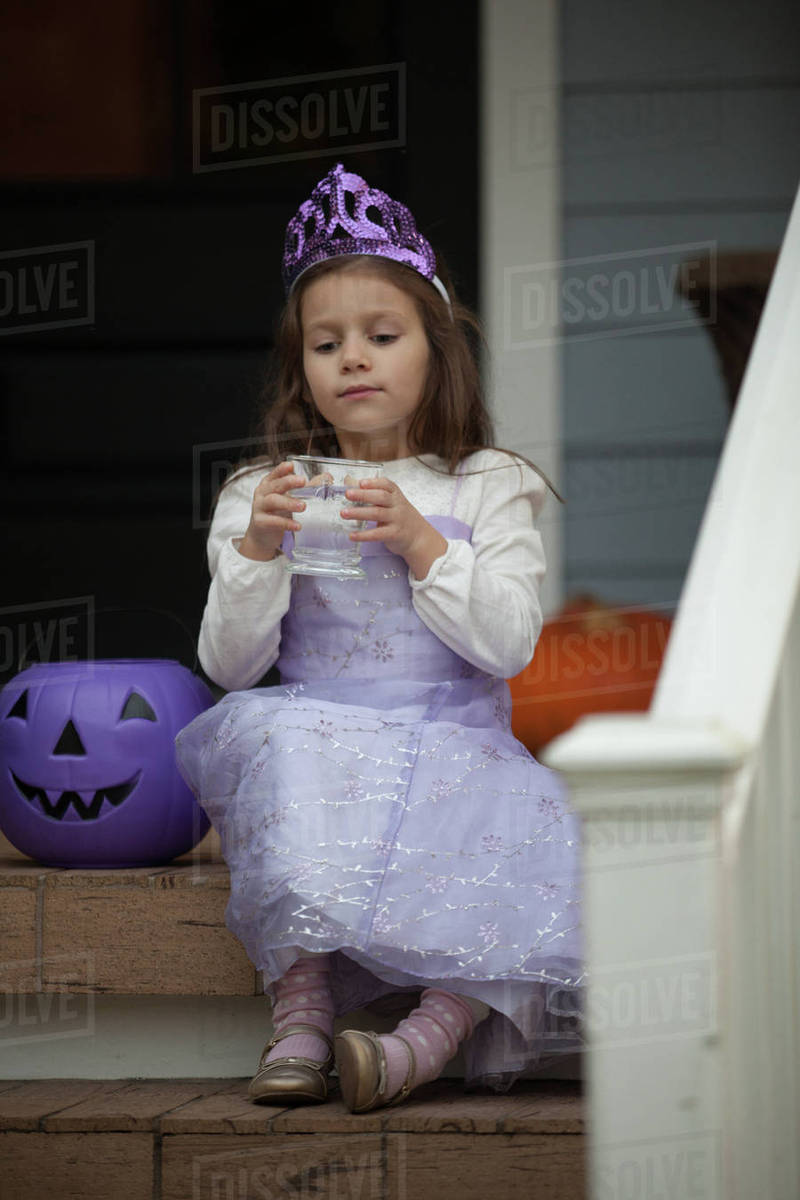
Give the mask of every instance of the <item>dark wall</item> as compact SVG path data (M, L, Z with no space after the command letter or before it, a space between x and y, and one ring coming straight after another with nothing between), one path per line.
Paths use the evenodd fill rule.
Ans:
M405 65L404 145L342 152L344 164L410 205L421 229L443 250L466 302L477 302L478 156L477 5L469 3L449 12L421 4L273 5L203 1L161 5L145 0L123 0L110 11L92 4L75 8L38 0L7 9L2 36L13 67L0 88L10 122L0 142L3 262L12 278L26 251L68 243L91 243L94 252L93 321L51 329L5 327L0 342L2 562L3 681L16 671L9 660L66 599L85 598L98 610L128 606L162 612L95 615L94 657L164 655L190 663L208 588L205 544L208 504L220 460L238 452L199 450L208 443L235 442L252 433L274 325L281 302L280 262L286 221L340 154L278 162L207 172L193 170L192 99L194 90L391 64Z

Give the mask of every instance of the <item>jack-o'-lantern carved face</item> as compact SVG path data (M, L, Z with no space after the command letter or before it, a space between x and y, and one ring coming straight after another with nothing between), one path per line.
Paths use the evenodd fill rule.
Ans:
M47 787L41 781L43 775L39 771L37 782L19 777L12 768L11 776L20 793L47 816L57 820L93 820L110 813L127 799L136 786L141 776L141 768L134 771L130 778L96 787ZM87 757L87 751L72 718L68 718L49 757L74 760ZM140 719L156 722L157 718L150 704L137 692L131 690L117 719L117 724L126 720ZM29 689L24 689L7 715L6 720L17 718L27 722Z
M201 680L178 664L165 660L111 660L68 664L38 664L17 675L0 694L0 824L11 841L26 854L59 865L73 865L76 853L82 865L127 865L166 861L192 847L208 829L208 821L178 773L174 753L174 737L191 719L215 701Z

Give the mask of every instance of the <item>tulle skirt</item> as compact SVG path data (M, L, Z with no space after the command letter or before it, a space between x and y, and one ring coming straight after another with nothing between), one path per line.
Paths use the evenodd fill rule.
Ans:
M536 761L509 731L506 683L484 677L439 683L389 680L314 682L232 692L182 730L175 741L179 768L218 832L232 882L225 920L264 977L267 995L302 950L331 953L335 1013L342 1016L388 993L436 986L484 1001L492 1009L464 1045L465 1085L505 1088L580 1047L584 980L582 969L579 818L568 806L560 777Z

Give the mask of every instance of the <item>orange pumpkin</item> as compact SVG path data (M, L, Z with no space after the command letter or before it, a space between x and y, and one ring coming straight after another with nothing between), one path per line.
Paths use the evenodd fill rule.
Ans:
M545 622L532 661L521 673L508 681L512 697L512 732L534 755L555 737L569 729L583 714L618 711L644 711L649 707L671 627L672 618L650 609L612 608L591 594L579 594L568 600L558 615Z

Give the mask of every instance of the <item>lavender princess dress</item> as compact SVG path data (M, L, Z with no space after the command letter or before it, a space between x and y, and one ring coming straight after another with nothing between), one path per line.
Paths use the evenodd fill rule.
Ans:
M563 1053L579 1050L583 987L580 915L579 819L567 806L561 778L535 760L510 732L510 693L507 683L472 666L433 634L414 612L405 561L378 543L363 543L361 558L369 579L359 581L293 576L290 608L281 625L280 686L230 692L181 731L175 740L180 771L218 831L232 883L225 921L263 975L266 994L274 1000L273 984L295 960L298 948L331 953L335 1015L344 1015L386 993L434 985L484 1000L492 1010L464 1044L465 1086L489 1085L500 1092ZM470 539L471 528L450 515L426 517L445 537Z

